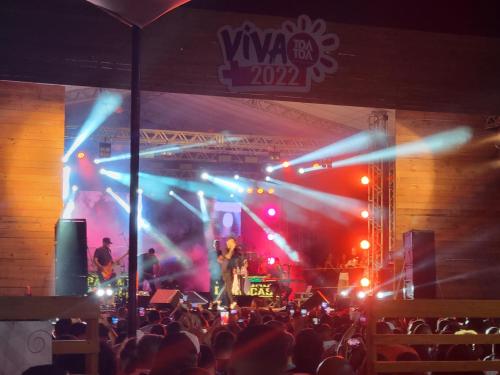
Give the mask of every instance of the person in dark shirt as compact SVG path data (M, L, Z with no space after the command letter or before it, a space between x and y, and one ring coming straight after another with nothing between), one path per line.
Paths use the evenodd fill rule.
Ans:
M139 290L143 290L143 283L145 280L148 282L152 296L156 291L156 287L155 282L160 270L160 264L155 252L155 248L150 248L147 253L141 254L138 259L139 281Z
M113 258L111 252L110 246L112 243L109 237L105 237L102 241L102 247L97 248L94 253L93 262L97 269L98 276L101 283L108 280L112 279L117 275L112 271Z

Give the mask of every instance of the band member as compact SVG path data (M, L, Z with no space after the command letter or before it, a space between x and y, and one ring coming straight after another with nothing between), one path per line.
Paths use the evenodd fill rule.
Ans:
M160 271L160 264L155 252L155 248L150 248L147 253L141 254L138 259L139 286L138 290L143 290L143 285L144 281L147 281L152 295L156 292L157 289L155 283Z
M270 288L273 294L272 300L274 305L278 304L279 305L288 303L289 298L292 292L292 290L289 286L284 284L285 273L280 263L280 259L275 257L275 263L270 269L269 275L276 280L271 284Z
M97 269L97 273L99 278L100 283L111 280L117 276L112 269L113 263L113 258L111 252L110 246L112 243L110 238L106 237L102 239L102 247L97 248L94 253L93 262Z
M218 257L218 262L221 266L222 279L224 283L225 289L225 294L227 299L228 305L232 304L234 300L232 293L233 279L233 269L237 266L239 259L240 253L235 237L229 237L226 242L226 248L221 251Z

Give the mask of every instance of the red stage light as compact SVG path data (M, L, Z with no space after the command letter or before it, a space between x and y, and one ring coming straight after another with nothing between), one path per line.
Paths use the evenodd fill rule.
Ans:
M367 240L362 240L360 243L360 248L366 250L370 248L370 246L371 246L369 241Z
M284 161L282 164L283 168L288 168L290 165L291 164L287 161Z
M369 213L368 210L362 210L360 214L362 218L367 219L369 217Z
M361 183L364 185L368 185L370 181L370 180L367 176L363 176L361 179Z
M257 193L259 194L263 194L264 193L264 189L262 188L258 188Z
M367 277L363 277L360 281L360 285L363 287L368 287L370 285L370 281Z
M276 215L276 209L272 208L269 208L267 211L268 215L272 217Z
M271 265L275 264L276 259L273 257L268 257L267 262L270 266Z
M83 159L85 157L85 153L83 152L78 152L77 156L79 160L80 159Z

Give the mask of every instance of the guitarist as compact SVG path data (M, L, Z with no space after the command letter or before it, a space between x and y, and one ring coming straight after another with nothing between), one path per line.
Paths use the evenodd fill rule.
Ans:
M94 253L93 262L96 267L100 283L111 280L117 276L112 270L113 260L110 247L112 243L110 238L106 237L102 239L102 247L97 248Z

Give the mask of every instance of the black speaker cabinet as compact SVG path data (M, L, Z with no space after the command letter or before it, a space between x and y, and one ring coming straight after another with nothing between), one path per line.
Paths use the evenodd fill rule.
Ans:
M55 276L55 289L56 295L63 296L79 296L87 294L87 277L88 273L87 254L86 219L61 219L56 223L55 234L56 245L55 250L56 265Z
M436 285L435 238L433 231L427 230L412 230L403 234L404 256L404 299L432 299L436 298Z

